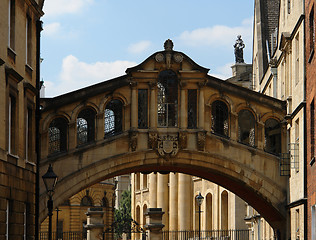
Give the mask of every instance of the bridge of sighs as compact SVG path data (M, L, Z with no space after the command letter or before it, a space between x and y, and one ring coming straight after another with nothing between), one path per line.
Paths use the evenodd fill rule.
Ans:
M40 177L46 172L49 164L52 164L54 171L59 177L55 192L53 196L55 207L81 190L101 181L118 175L136 172L179 172L193 175L209 180L226 188L243 199L251 205L275 228L285 233L286 220L287 186L288 178L284 172L287 166L281 164L279 155L286 150L285 139L286 132L284 121L286 110L286 103L208 75L209 69L200 66L182 52L174 51L171 40L165 42L165 49L152 55L140 64L127 70L125 75L56 97L42 99L42 115L40 127L41 135L41 154ZM46 217L46 200L45 187L41 181L40 190L40 221Z

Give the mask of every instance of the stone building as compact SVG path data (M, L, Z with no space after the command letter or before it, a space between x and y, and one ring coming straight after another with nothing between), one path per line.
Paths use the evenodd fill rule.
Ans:
M304 1L282 0L255 0L254 29L253 64L253 84L256 91L287 102L287 114L282 123L287 132L287 149L281 152L280 166L283 171L284 176L288 176L289 187L288 192L287 208L289 216L288 226L289 238L294 239L306 239L306 218L307 214L306 175L306 129L305 124L306 120L305 73L305 34L304 27L307 23L305 17ZM271 128L275 127L271 124Z
M315 80L316 72L316 63L314 54L315 48L315 0L305 0L305 19L306 17L305 26L305 53L306 75L306 144L307 148L306 155L307 177L307 233L308 239L316 240L316 190L315 177L316 173L315 164L315 112L316 78Z
M86 214L89 207L101 207L103 212L103 225L104 223L103 231L106 231L106 229L111 228L111 225L114 221L115 186L113 179L96 184L83 190L71 197L66 201L55 209L52 219L52 223L53 235L57 234L59 239L68 238L71 236L85 237L81 235L86 233L87 216ZM45 239L48 231L48 217L41 224L41 239ZM106 239L112 239L112 234L109 233ZM58 219L57 216L57 210L58 212Z
M37 224L36 211L36 175L37 169L36 126L37 116L36 112L39 87L39 50L41 26L40 18L43 14L42 10L43 4L43 0L2 0L0 6L0 97L0 122L1 126L0 135L0 239L34 239Z

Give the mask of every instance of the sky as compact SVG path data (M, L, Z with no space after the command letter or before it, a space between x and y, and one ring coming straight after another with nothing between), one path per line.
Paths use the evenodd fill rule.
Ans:
M45 0L44 8L43 29L41 36L41 77L44 82L46 97L53 97L120 76L125 74L126 69L139 64L155 52L164 50L163 45L166 39L171 39L174 44L174 50L182 52L187 55L199 65L210 69L209 74L224 79L231 77L231 67L234 63L234 45L237 35L241 35L245 43L244 58L246 63L252 62L253 0L226 0L222 1L214 0L87 0Z

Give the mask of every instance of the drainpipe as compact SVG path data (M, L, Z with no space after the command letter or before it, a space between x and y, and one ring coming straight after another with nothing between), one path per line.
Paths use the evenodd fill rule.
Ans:
M36 173L35 194L35 240L39 240L39 178L40 152L40 140L39 133L40 111L40 34L42 30L42 21L38 20L37 19L36 26L36 91L36 108L35 117L36 125L35 129L36 137L35 147L36 155Z

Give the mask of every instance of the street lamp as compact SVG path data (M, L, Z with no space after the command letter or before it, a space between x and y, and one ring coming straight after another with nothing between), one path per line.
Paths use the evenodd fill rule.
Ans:
M198 196L196 196L196 201L198 205L199 209L198 208L199 218L199 240L200 240L201 230L201 206L204 199L204 198L201 194L200 192Z
M52 240L52 218L53 202L52 197L57 181L57 175L53 172L52 165L50 164L46 173L42 176L46 189L47 195L48 193L49 198L47 202L48 213L49 219L49 227L48 240Z

